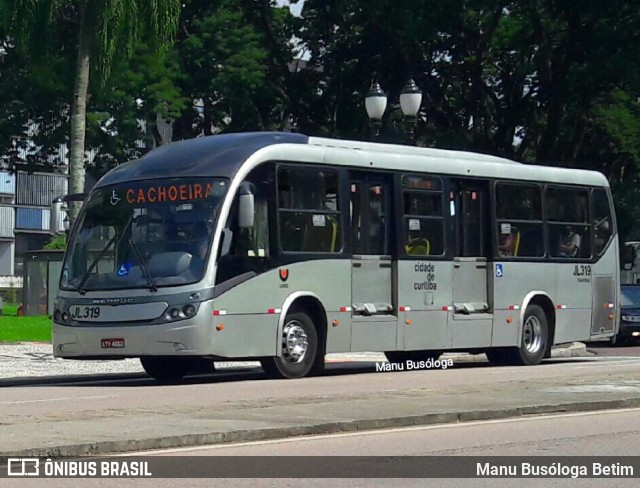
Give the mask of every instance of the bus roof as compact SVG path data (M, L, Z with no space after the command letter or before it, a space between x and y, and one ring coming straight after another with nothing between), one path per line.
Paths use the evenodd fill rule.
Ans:
M161 146L147 153L143 157L118 166L108 173L96 184L96 188L119 183L144 179L176 177L196 177L211 176L232 178L245 160L260 149L275 144L290 143L307 144L309 138L302 134L278 132L249 132L225 134L190 139Z
M153 150L141 158L124 164L107 173L98 183L96 187L144 179L178 177L198 177L209 176L233 178L247 159L252 159L254 163L269 160L292 161L314 163L329 163L344 166L366 167L370 169L387 169L411 172L428 172L476 177L504 178L531 181L543 181L560 183L608 186L608 182L603 174L593 171L525 164L494 156L471 152L312 137L294 133L270 132L246 132L202 137L169 144Z

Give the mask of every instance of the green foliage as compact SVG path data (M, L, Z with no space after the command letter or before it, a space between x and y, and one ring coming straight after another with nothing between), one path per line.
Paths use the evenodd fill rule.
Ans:
M66 234L58 234L53 236L52 236L48 243L43 246L43 249L50 250L55 250L66 249L67 245Z
M4 315L16 315L17 306L16 305L18 298L18 291L14 288L8 288L4 293Z
M37 143L42 148L28 162L42 164L68 136L70 105L76 59L83 5L91 40L93 71L87 118L87 144L98 152L91 170L99 174L162 143L158 116L172 121L173 141L223 131L296 129L308 134L360 139L369 137L364 98L374 76L389 94L392 107L407 79L412 76L425 94L416 132L420 145L473 150L509 157L526 163L585 168L603 172L611 181L619 211L620 229L631 236L639 213L640 123L638 100L640 93L640 13L634 3L623 0L600 2L545 0L522 2L486 0L305 0L300 19L271 0L197 0L167 1L116 0L109 2L80 2L68 0L0 0L0 33L7 33L0 56L0 152L16 160L19 148L10 144L12 134L25 134L28 120L39 123ZM389 129L397 121L398 110L385 123ZM176 44L167 42L175 34Z
M0 319L0 343L38 342L49 342L52 340L51 329L51 320L48 316L19 317L3 315Z

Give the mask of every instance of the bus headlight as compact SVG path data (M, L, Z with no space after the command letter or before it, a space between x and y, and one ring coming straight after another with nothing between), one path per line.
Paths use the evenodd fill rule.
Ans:
M164 319L169 322L187 319L194 317L197 313L200 304L186 304L184 305L173 305L167 309L164 315Z

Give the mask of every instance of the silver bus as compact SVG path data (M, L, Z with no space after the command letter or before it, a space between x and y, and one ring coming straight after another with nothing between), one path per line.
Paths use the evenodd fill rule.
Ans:
M70 236L53 323L53 348L56 357L79 359L140 358L146 373L159 380L176 380L189 373L211 370L215 361L258 360L269 375L294 379L322 371L327 353L366 351L384 352L391 363L427 360L448 351L485 352L492 363L533 365L548 357L552 346L573 341L606 341L616 333L618 312L619 250L611 193L606 178L597 172L522 164L483 154L310 137L301 134L256 132L212 136L169 144L112 170L100 180L87 197Z

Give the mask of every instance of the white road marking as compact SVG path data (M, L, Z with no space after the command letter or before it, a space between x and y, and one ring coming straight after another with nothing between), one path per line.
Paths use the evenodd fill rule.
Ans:
M624 408L587 412L565 413L518 417L502 419L462 422L446 424L436 424L425 426L420 426L342 433L327 434L308 436L291 437L283 439L207 445L168 449L163 449L144 451L122 454L114 454L113 457L176 453L214 449L221 449L261 445L280 444L295 442L304 442L341 437L369 436L369 435L392 434L403 432L410 432L440 429L454 429L480 425L536 421L560 418L580 417L631 412L640 412L640 408Z
M86 399L95 399L118 398L120 395L110 395L108 396L90 396L70 397L54 398L31 400L24 400L12 401L0 402L0 404L5 405L19 404L40 403L48 402L65 401L74 401Z

